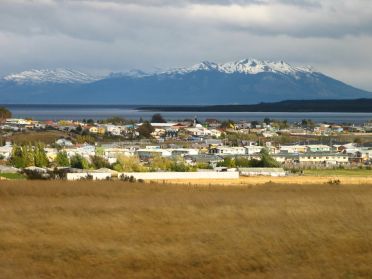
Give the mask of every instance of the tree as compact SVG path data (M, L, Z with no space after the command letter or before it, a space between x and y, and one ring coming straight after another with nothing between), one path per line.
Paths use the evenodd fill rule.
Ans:
M45 153L43 145L39 143L34 148L30 145L24 145L20 146L16 145L13 146L12 153L9 161L11 165L12 165L18 168L23 168L31 166L43 167L47 166L49 162Z
M171 170L172 161L170 159L159 156L155 156L155 157L151 159L150 165L150 169L153 171L164 170Z
M90 135L80 135L76 137L76 142L80 144L86 143L91 144L95 144L96 141L94 137Z
M89 163L85 158L78 154L75 155L70 158L71 163L71 167L81 169L89 169Z
M9 161L11 165L17 168L21 168L25 167L24 159L23 156L23 152L22 147L15 144L12 149L12 151L11 156Z
M234 129L235 127L235 123L234 121L229 119L230 120L227 120L222 122L220 127L223 129Z
M152 137L151 134L155 129L154 128L151 124L150 122L146 121L144 122L143 122L141 126L138 127L137 131L141 137L147 138L151 138Z
M33 147L29 144L27 145L23 145L22 148L22 155L24 167L36 166L35 165L35 159Z
M58 166L65 167L71 166L70 165L70 161L66 152L67 151L62 151L58 153L56 157L55 162Z
M117 163L113 166L114 170L121 172L142 172L146 170L145 167L142 166L140 161L138 157L132 157L120 155L117 159Z
M167 122L160 113L156 113L158 114L155 114L152 116L151 123L167 123Z
M46 154L44 149L44 145L40 143L38 143L34 148L33 152L34 156L34 166L39 167L44 167L48 166L49 162L49 161Z
M99 121L100 123L107 124L109 123L115 125L123 125L127 123L129 121L127 121L123 118L118 116L114 116L110 118L109 118Z
M362 139L359 137L355 137L357 138L354 138L353 142L357 144L361 144L362 143Z
M0 107L0 122L4 121L5 119L10 118L12 117L12 113L6 108L4 107Z
M110 167L110 163L104 158L100 156L95 155L90 157L91 161L92 164L95 169L105 168L109 168Z
M301 122L301 126L304 128L308 128L313 129L315 127L315 123L310 119L303 119Z
M271 123L271 119L266 117L267 118L264 118L263 122L268 125Z
M271 156L266 148L265 148L260 151L260 163L261 167L278 167L280 166L279 162L278 162Z

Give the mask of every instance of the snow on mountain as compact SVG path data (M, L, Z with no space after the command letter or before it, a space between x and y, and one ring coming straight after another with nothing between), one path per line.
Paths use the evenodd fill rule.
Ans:
M238 73L249 74L255 74L267 72L286 74L290 74L294 75L298 73L312 73L315 71L310 67L296 67L282 61L277 62L267 61L262 61L249 58L251 59L245 59L238 61L219 64L212 62L205 61L190 67L178 68L157 73L160 74L167 74L171 75L178 74L184 74L193 72L198 71L217 71L228 74Z
M107 76L90 75L79 71L69 69L59 68L52 70L45 69L39 70L30 70L8 75L2 79L6 81L12 81L18 84L40 84L44 83L67 84L82 84L94 82L106 78L119 78L124 77L137 78L141 78L154 75L171 75L181 75L199 71L215 71L227 74L240 73L249 75L267 72L284 74L288 75L296 76L297 73L308 73L310 74L314 72L311 67L296 67L282 61L277 62L257 60L250 58L237 61L218 64L213 62L204 61L190 67L184 67L167 70L160 70L151 72L147 72L140 70L133 70L126 72L112 73Z
M102 76L92 75L69 69L57 68L59 69L50 70L46 69L40 70L30 70L6 76L3 79L7 81L12 81L18 84L39 84L43 83L70 84L77 84L90 83L99 80L103 78Z

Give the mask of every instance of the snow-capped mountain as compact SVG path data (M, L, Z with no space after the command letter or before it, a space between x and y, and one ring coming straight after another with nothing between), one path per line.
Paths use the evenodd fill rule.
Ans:
M49 69L35 70L35 69L22 72L5 76L4 80L8 81L12 81L19 84L29 84L52 83L61 84L68 83L66 84L82 83L90 83L99 80L103 78L102 76L91 75L74 70L61 68L56 68L58 69L50 70Z
M217 71L222 73L231 74L237 73L250 74L256 74L266 72L286 74L290 74L294 75L298 73L312 73L314 72L313 68L309 66L303 67L296 67L289 64L283 61L276 62L268 61L262 61L250 58L237 61L218 64L213 62L205 61L197 64L190 67L178 68L157 73L160 74L184 74L193 72L198 71Z
M372 93L358 89L323 74L308 67L293 66L282 61L275 62L252 59L244 59L237 61L218 64L213 62L202 62L193 66L166 70L159 70L152 72L145 72L137 70L120 73L112 73L104 77L88 75L77 71L63 69L51 70L33 70L7 76L0 80L0 103L67 104L138 104L159 105L176 104L189 105L196 104L200 105L219 104L252 104L262 102L272 102L286 100L340 99L372 98Z

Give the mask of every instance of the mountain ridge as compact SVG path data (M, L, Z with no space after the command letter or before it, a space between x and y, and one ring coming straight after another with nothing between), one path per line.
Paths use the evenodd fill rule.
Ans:
M372 93L351 86L320 73L309 66L293 66L283 61L275 62L258 60L250 58L219 64L206 61L191 66L151 72L136 70L119 73L112 73L103 76L91 75L68 69L42 70L27 71L6 76L0 82L0 103L73 103L108 104L112 103L135 104L200 104L204 105L223 104L252 104L262 102L272 102L293 99L297 100L312 99L341 99L372 98Z

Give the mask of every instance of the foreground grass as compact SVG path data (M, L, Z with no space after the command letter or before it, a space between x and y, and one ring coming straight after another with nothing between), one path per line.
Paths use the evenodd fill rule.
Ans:
M317 278L372 278L372 186L320 185L305 186L271 185L243 187L196 187L143 184L124 184L120 182L77 182L1 181L0 186L0 278Z

